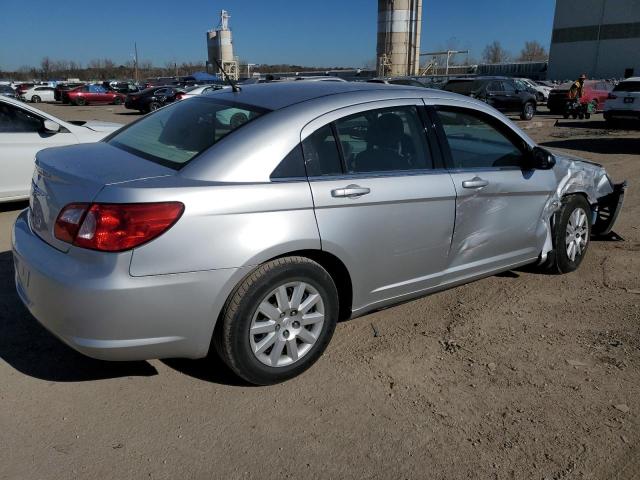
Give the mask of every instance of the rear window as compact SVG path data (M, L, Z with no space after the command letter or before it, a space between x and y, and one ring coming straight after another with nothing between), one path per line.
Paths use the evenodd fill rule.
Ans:
M444 90L451 92L456 93L467 95L471 93L474 81L450 81L445 85Z
M267 110L258 107L206 98L195 98L187 102L181 102L165 107L118 132L107 140L107 143L147 159L175 169L180 169L198 155L238 128L267 112Z
M622 82L615 87L613 91L620 92L640 92L640 81L624 81L626 82Z

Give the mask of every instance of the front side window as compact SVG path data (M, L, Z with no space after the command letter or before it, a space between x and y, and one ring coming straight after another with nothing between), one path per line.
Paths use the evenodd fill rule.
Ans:
M477 169L515 167L522 167L524 158L523 151L514 144L510 138L501 131L502 127L498 126L496 121L486 117L480 113L465 109L453 109L439 108L438 115L450 149L454 169Z
M402 171L433 168L433 162L427 144L423 126L415 106L407 106L367 111L338 120L335 124L345 162L347 173L358 173Z
M42 126L42 120L37 116L26 111L8 104L0 103L0 133L36 133L40 131Z
M175 169L181 168L198 155L246 123L268 112L258 107L218 101L200 96L189 101L176 103L144 118L119 131L107 140L109 144L156 162Z
M640 92L640 81L625 81L620 83L612 90L615 92Z

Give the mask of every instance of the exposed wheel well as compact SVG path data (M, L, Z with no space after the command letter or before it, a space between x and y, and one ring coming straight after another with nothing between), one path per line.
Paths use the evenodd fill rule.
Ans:
M348 270L342 261L334 255L325 251L319 250L301 250L288 253L275 258L290 256L301 256L306 257L316 262L326 269L335 283L339 297L339 321L350 319L352 312L351 310L353 297L353 289L351 279Z

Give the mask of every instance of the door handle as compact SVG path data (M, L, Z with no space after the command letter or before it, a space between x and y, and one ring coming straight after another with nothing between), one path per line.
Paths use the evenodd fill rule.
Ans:
M473 189L482 188L490 184L489 183L489 182L476 176L472 179L471 180L463 181L462 184L463 188Z
M331 190L332 197L336 198L340 198L344 197L349 198L356 198L370 193L370 189L365 187L361 187L357 185L349 185L348 187Z

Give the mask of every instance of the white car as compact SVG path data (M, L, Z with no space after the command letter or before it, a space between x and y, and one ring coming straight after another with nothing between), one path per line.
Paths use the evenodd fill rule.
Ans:
M0 164L2 168L0 178L0 202L4 202L25 199L29 197L36 153L45 148L81 143L96 142L120 128L121 124L94 121L68 122L61 120L42 111L10 98L0 97Z
M176 100L181 100L211 92L223 90L229 90L231 87L219 85L209 85L195 86L187 88L184 92L179 92L176 96Z
M604 116L605 120L611 122L622 119L633 119L640 120L640 77L633 77L620 82L610 93L608 98L605 102L604 111Z
M552 88L550 87L541 85L527 78L519 78L515 80L523 83L532 90L535 91L536 99L538 103L546 103L549 97L549 93L551 92Z
M44 102L55 102L54 92L54 88L49 86L36 85L30 88L24 92L21 96L22 100L31 102L35 103Z

